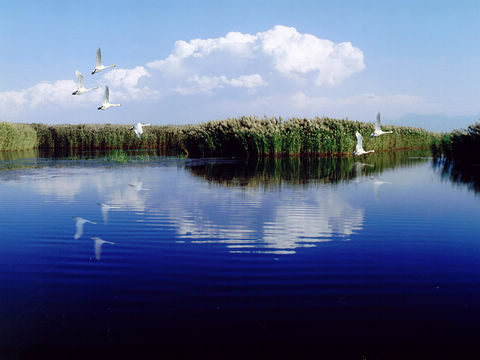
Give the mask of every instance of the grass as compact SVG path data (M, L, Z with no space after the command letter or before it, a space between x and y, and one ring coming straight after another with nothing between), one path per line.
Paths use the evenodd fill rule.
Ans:
M394 149L421 148L429 147L433 142L438 141L438 135L418 128L384 125L384 130L390 130L394 133L374 138L369 138L374 129L373 124L344 120L325 118L305 119L259 118L251 116L207 122L195 125L173 126L153 126L146 128L142 138L138 139L128 125L55 125L35 124L27 125L2 123L5 129L15 129L5 133L5 144L0 150L14 150L37 148L41 150L68 151L85 151L119 149L127 150L134 149L158 149L163 155L182 155L192 157L223 156L248 157L309 156L315 157L352 154L356 144L355 132L359 131L364 136L364 149L369 150L381 151Z
M33 149L38 147L38 143L37 134L31 125L2 122L0 122L0 151L25 150Z
M104 158L105 161L110 161L123 164L127 163L136 162L147 162L155 159L157 157L147 154L149 153L132 154L127 152L123 150L113 150L107 154Z

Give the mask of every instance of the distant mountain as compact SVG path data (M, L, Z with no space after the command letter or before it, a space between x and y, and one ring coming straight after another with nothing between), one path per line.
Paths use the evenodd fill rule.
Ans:
M447 132L456 129L466 128L470 125L480 121L480 114L469 116L450 116L439 114L425 115L411 114L407 114L397 119L391 119L385 118L385 120L382 119L382 123L404 126L409 126L420 127L430 131L443 132Z

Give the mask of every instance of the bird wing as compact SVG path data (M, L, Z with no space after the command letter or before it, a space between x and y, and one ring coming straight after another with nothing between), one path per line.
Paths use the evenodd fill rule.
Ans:
M363 150L363 138L361 134L357 131L356 134L357 142L356 147L356 151L358 152L362 150Z
M83 75L77 70L76 69L75 73L77 77L78 81L78 86L79 88L83 88L84 86L84 82Z
M380 121L380 111L377 115L375 126L375 131L381 130Z
M99 47L97 50L96 59L96 63L97 67L101 66L102 65L101 54L101 50Z
M103 102L104 104L109 103L109 90L108 86L105 87L104 98Z

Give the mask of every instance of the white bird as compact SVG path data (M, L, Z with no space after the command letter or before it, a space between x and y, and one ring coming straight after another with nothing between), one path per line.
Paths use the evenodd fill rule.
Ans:
M139 139L140 139L142 134L143 134L143 127L146 126L151 126L151 124L147 124L137 123L129 130L133 130Z
M99 48L97 49L96 60L96 65L95 69L91 72L92 75L101 71L105 69L110 68L116 67L116 65L113 65L105 66L102 64L101 53L101 49Z
M84 86L84 79L82 73L80 73L77 69L75 72L78 80L77 85L77 90L72 93L72 95L80 95L92 90L97 89L98 89L98 86L92 87L94 88L86 89Z
M114 206L104 203L98 203L96 204L100 206L103 219L104 223L107 224L108 224L108 213L110 209L114 209L118 207Z
M113 242L106 241L98 237L91 237L92 240L94 240L94 246L95 256L97 260L100 260L101 258L101 254L102 246L104 243L111 244L116 244Z
M111 104L109 101L109 89L107 85L105 88L104 98L102 106L98 107L98 110L105 110L111 107L117 106L121 106L121 104Z
M380 111L377 115L377 119L375 123L375 128L374 133L371 134L371 137L376 137L381 135L384 134L392 133L392 131L384 131L381 129L380 118Z
M143 188L143 182L139 181L135 181L134 183L130 183L129 186L133 188L134 190L138 192L141 191L148 191L151 189Z
M97 224L95 223L97 222L93 222L80 217L73 217L74 220L76 220L76 232L74 236L74 239L76 239L80 238L83 234L83 227L85 223Z
M356 146L356 150L354 151L354 155L358 155L356 156L363 155L368 153L372 153L375 151L373 150L365 151L363 148L363 138L361 134L357 131L356 134L357 142Z

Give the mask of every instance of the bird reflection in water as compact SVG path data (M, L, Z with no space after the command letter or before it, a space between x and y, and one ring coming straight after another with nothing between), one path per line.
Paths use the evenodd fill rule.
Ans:
M135 181L135 182L129 184L130 187L134 190L138 192L141 191L147 191L151 190L147 188L143 188L143 182L139 181Z
M76 220L76 232L74 236L74 239L79 239L83 234L83 228L85 223L88 223L95 224L97 223L80 217L73 217L74 220Z
M108 214L111 209L114 209L118 207L104 203L99 203L96 205L99 205L101 209L102 216L104 223L104 224L108 224Z
M98 237L91 237L92 240L94 240L94 246L95 256L96 260L100 260L101 258L102 245L106 243L109 244L115 244L114 242L106 241Z

